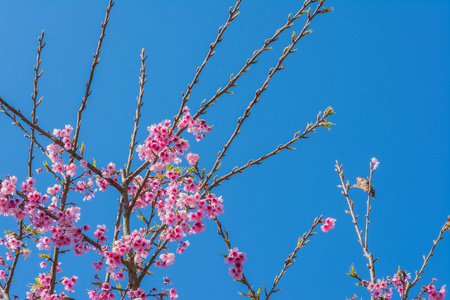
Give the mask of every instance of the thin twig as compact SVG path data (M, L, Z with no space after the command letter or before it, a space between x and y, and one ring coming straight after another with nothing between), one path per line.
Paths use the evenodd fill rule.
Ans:
M139 128L139 122L141 115L140 111L143 105L142 101L144 92L144 86L147 80L146 78L147 74L145 72L146 68L145 61L147 57L145 54L145 50L143 47L140 57L141 57L141 70L140 68L141 75L139 79L139 88L140 86L139 94L137 98L137 102L138 102L137 106L136 113L134 120L134 129L132 134L127 164L126 165L126 176L128 176L130 171L134 150L137 143L136 140L137 132Z
M239 5L242 0L237 0L235 6L229 8L229 14L228 18L226 22L223 26L219 27L218 34L214 42L210 44L209 50L204 60L201 65L202 66L197 67L196 72L192 81L188 86L187 91L182 93L182 99L181 104L179 110L177 114L174 118L173 124L169 134L170 134L174 131L175 127L180 119L185 105L189 99L192 90L195 84L200 80L198 79L205 66L209 60L215 53L215 48L223 39L223 35L226 30L231 23L239 14L239 9L240 9Z
M428 255L423 257L424 261L419 272L416 272L416 275L414 280L406 285L402 298L402 300L406 300L408 295L408 293L412 287L416 285L421 276L424 272L425 268L427 265L430 259L434 254L433 253L435 249L438 244L444 237L443 235L445 231L450 230L450 216L448 216L446 221L443 227L442 227L436 240L433 241L433 245L430 250L428 254Z
M297 132L292 139L288 142L284 144L280 145L274 150L268 153L263 155L257 159L248 161L244 166L238 167L233 168L230 172L222 176L218 179L214 179L213 184L209 185L208 190L210 191L214 188L220 185L222 181L231 179L232 176L239 173L243 173L244 170L254 165L258 165L262 163L266 159L277 154L283 150L294 150L290 146L295 142L302 138L305 139L310 138L307 135L314 132L317 127L323 126L323 124L331 124L326 121L326 118L334 113L333 109L330 107L325 110L324 115L320 118L313 124L308 124L307 128L301 134ZM205 185L211 176L219 169L220 165L217 165L213 172L208 174L210 176L201 184L205 183Z
M13 260L8 277L7 281L4 288L6 293L9 293L13 280L14 274L16 269L22 246L21 246L16 249ZM17 239L22 242L23 236L24 227L23 225L23 221L22 219L19 223L19 227L18 229L19 233Z
M315 218L311 227L307 233L306 231L298 241L297 245L293 252L291 253L285 261L284 265L281 271L277 277L276 275L271 289L267 294L267 291L265 292L266 296L265 300L268 300L271 295L279 290L275 290L277 285L285 273L288 268L295 263L295 258L297 257L297 253L302 247L306 245L311 241L307 239L316 234L317 233L313 232L316 226L321 223L322 217L321 215L319 218Z
M238 119L238 123L234 131L231 135L230 138L223 148L219 153L217 158L211 170L206 177L206 180L201 184L204 186L219 168L220 161L224 157L226 152L232 143L235 137L241 132L241 128L246 119L250 116L250 113L253 106L258 102L261 95L267 88L269 83L275 74L280 70L284 68L282 65L287 56L292 53L297 52L294 48L295 46L302 37L307 34L306 31L314 17L319 13L320 9L324 2L320 2L316 8L313 14L311 16L309 11L307 12L308 16L307 20L302 30L298 36L293 35L291 44L283 50L283 54L279 59L275 67L270 69L267 77L265 81L261 87L256 91L253 99L245 110L244 114Z
M4 113L7 116L12 120L13 125L17 126L18 127L25 133L25 137L31 139L31 134L24 128L20 122L19 123L15 117L16 116L13 112L12 116L8 111L8 108L5 108L5 107L2 102L0 102L0 106L2 109L0 112ZM34 141L34 142L43 152L46 156L50 158L48 153L47 151L35 138ZM1 96L0 98L1 100Z
M293 22L299 18L302 15L307 12L306 9L311 3L318 2L313 0L306 0L303 5L297 13L292 17L291 14L288 17L287 22L274 33L272 37L265 40L263 46L259 49L253 52L253 55L248 59L244 65L238 72L235 76L231 75L229 81L223 89L219 88L213 97L210 98L206 103L202 103L201 108L193 115L193 119L197 119L201 115L205 113L207 108L214 104L222 95L227 94L231 94L230 89L235 86L238 79L250 69L250 66L257 63L257 59L263 52L273 49L269 47L273 42L277 41L279 36L287 29L293 26ZM177 135L180 135L185 128L177 130ZM324 0L321 0L319 6L323 4Z
M369 215L371 210L370 201L371 199L372 185L371 185L374 168L373 170L372 165L371 163L369 182L368 187L369 185L368 194L367 205L367 209L365 217L366 221L365 234L365 245L369 244L368 243L369 225L370 221L369 219Z
M102 28L97 47L96 51L93 55L93 61L91 67L90 75L88 80L86 84L86 88L84 97L83 97L81 106L78 111L77 116L77 121L76 128L73 140L73 145L72 149L74 153L77 149L78 145L78 141L81 124L82 113L86 107L87 103L87 100L91 93L91 86L94 76L95 69L97 65L98 65L100 61L99 57L104 36L105 36L106 28L109 21L109 16L111 9L114 5L114 0L109 0L109 4L106 10L106 14L104 20L101 24L101 28Z
M225 229L217 217L215 217L214 220L216 222L218 235L219 234L220 235L227 246L228 252L230 252L232 248L228 237L229 237L227 230ZM249 292L248 293L248 297L253 300L257 299L256 294L256 293L252 287L252 286L248 281L244 273L243 271L242 278L236 281L243 283L247 288Z
M350 189L350 185L345 183L345 179L342 167L336 160L336 168L335 170L339 175L341 182L342 193L346 199L349 207L349 211L345 211L351 215L353 224L354 224L356 232L358 237L358 241L363 251L364 255L368 260L369 264L368 264L370 275L371 281L374 285L376 283L376 279L375 272L373 255L369 252L368 248L368 244L364 242L362 234L362 230L360 230L357 221L357 216L355 216L353 208L353 201L349 197L348 193Z
M37 87L38 83L38 79L42 76L43 71L39 72L41 61L40 57L42 49L45 47L45 41L43 44L44 35L45 31L43 30L39 38L39 45L37 49L37 59L35 67L34 65L35 76L33 82L33 86L34 90L31 96L33 102L33 106L31 114L33 124L37 124L37 120L36 113L37 107L41 102L42 98L37 101L38 90ZM35 132L33 128L31 128L30 145L29 149L28 172L28 177L32 177L32 161L34 157L33 151L35 138Z

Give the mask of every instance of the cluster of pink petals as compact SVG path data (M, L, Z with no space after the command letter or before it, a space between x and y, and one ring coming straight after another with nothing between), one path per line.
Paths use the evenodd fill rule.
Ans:
M408 279L411 279L411 277L410 273L406 273L406 271L403 279L402 276L396 273L392 279L390 277L386 278L391 281L395 288L398 292L401 297L403 294L404 287L407 285L408 281Z
M102 168L102 176L105 178L111 178L112 175L115 170L115 164L111 162L111 163L108 164L107 169Z
M178 296L177 291L173 288L171 288L169 292L170 300L174 300L174 299L178 298Z
M246 255L244 252L239 252L238 248L236 246L234 249L230 250L230 252L228 256L224 261L228 264L234 264L234 267L230 267L229 270L229 274L236 280L238 280L242 278L243 272L243 263L247 260Z
M379 162L374 156L371 160L370 164L372 169L374 170L378 168L379 164Z
M70 292L74 292L75 290L73 289L74 285L78 282L78 277L76 276L72 276L71 278L65 277L63 278L62 283L67 291Z
M330 218L326 218L328 219L322 220L322 223L325 223L321 226L321 230L326 233L327 232L332 229L334 229L335 225L336 219Z
M94 236L101 244L107 240L107 238L104 234L109 230L106 229L106 225L97 225L97 228L94 232Z
M141 263L148 255L148 251L152 249L150 241L144 238L145 234L145 230L143 229L138 230L140 231L136 230L130 235L124 237L114 242L114 245L110 251L106 249L102 252L100 252L105 258L108 266L107 271L115 275L111 277L115 280L123 280L124 276L122 272L113 273L122 263L122 257L131 250L134 250L135 254L134 259L136 263ZM93 263L94 269L100 270L104 262L100 261L96 263Z
M151 170L157 173L145 182L143 191L136 200L135 209L153 206L166 229L161 233L160 238L178 242L179 246L176 252L182 254L189 245L189 241L180 241L188 234L196 234L205 230L204 217L215 218L224 212L223 199L211 193L202 199L198 191L199 187L190 173L192 169L182 169L173 167L185 158L189 166L196 166L200 155L193 153L184 154L191 147L187 141L171 132L170 121L166 120L157 125L148 126L149 135L144 144L137 147L140 159L152 162ZM75 206L67 207L61 212L58 203L62 196L62 187L59 183L46 187L46 194L37 190L35 178L29 178L20 184L24 199L16 196L17 177L8 175L2 182L0 192L0 214L13 216L21 220L27 217L30 224L33 228L44 233L36 242L38 249L48 251L54 246L62 249L71 246L76 255L81 255L92 248L84 239L83 231L89 230L89 226L77 227L76 222L80 221L80 208ZM90 200L95 194L97 190L104 191L111 185L111 179L118 183L118 175L115 164L111 163L105 168L101 168L101 175L95 174L87 168L88 164L83 158L78 164L64 162L64 150L69 150L73 147L71 137L74 128L67 124L64 129L55 129L52 133L64 143L64 149L55 143L48 145L46 149L52 164L38 171L47 171L62 180L65 176L75 177L79 168L83 172L73 181L72 190L85 194L84 200ZM130 251L134 252L135 263L141 264L147 258L152 247L150 241L146 239L148 232L143 228L114 242L111 248L105 245L98 253L103 255L102 259L92 265L98 272L105 263L112 280L124 280L125 276L120 270L124 255ZM186 106L179 126L194 134L198 141L213 129L203 120L193 120ZM39 275L40 287L35 286L27 295L28 299L58 299L67 296L63 293L49 297L49 273ZM102 285L101 291L88 291L89 299L114 299L113 289L109 285ZM3 242L11 252L7 252L7 259L13 259L11 253L23 246L21 241L13 235L8 235ZM242 274L242 264L246 259L244 254L238 252L238 257L234 258L231 251L229 258L235 266L231 268L237 273L233 277L238 278L237 274ZM173 264L175 259L174 252L159 255L159 260L154 263L158 267L165 268ZM139 175L129 184L128 191L131 199L135 196L143 183L143 178ZM103 244L107 239L106 234L107 230L105 225L98 225L92 236ZM74 277L65 277L60 281L66 290L72 293L78 278ZM179 297L174 288L169 290L170 300ZM146 298L140 291L134 291L133 299ZM24 247L20 253L27 258L32 252ZM4 270L0 272L0 278L4 279L7 274ZM40 268L47 268L47 263L43 261ZM50 214L55 215L56 219L51 218Z
M188 153L185 157L190 165L193 166L197 164L199 159L199 155L197 154L192 153Z
M164 253L166 254L162 254L159 256L160 260L157 260L155 264L156 267L165 268L166 268L174 263L175 258L175 254L173 253Z
M189 148L189 143L185 140L177 136L173 133L170 134L170 120L165 120L157 125L153 125L147 128L149 132L149 135L145 141L145 143L137 146L136 150L139 155L139 159L151 162L157 157L159 164L152 169L155 171L161 171L163 166L166 164L178 164L182 160L176 155L183 155Z
M176 251L178 254L182 254L187 248L190 244L189 241L183 241L185 242L180 242L180 244L177 249Z
M426 291L427 295L430 300L443 300L445 297L445 293L447 292L446 287L446 285L443 285L439 291L438 291L434 285L430 284L431 285L426 286Z
M101 291L90 290L89 289L87 293L89 297L89 299L98 300L110 300L115 299L115 295L112 292L111 285L105 282L102 285Z
M137 300L143 300L147 299L147 295L146 294L142 289L138 288L137 290L130 290L127 294L127 295L130 299Z
M0 214L7 216L10 215L15 215L17 208L21 201L13 197L16 193L16 188L17 178L14 176L8 176L6 180L2 181L0 192Z
M196 136L196 140L199 141L203 138L205 137L205 133L212 131L212 127L206 124L206 121L201 119L195 119L191 116L189 112L189 109L186 105L183 109L183 115L178 125L178 128L188 128L188 132L193 134Z
M45 273L40 273L37 279L38 283L31 286L31 290L26 293L27 300L60 300L67 299L67 295L63 292L59 294L56 293L52 294L50 293L51 289L51 280L50 271ZM75 275L70 278L64 277L63 284L68 291L73 292L73 286L77 283L78 279ZM61 272L60 263L56 267L56 272L59 273Z
M367 289L371 292L371 296L376 299L380 298L383 299L387 299L387 300L392 298L392 288L387 289L388 284L386 281L378 279L376 284L368 283Z
M64 144L64 148L67 150L70 150L72 146L71 141L71 136L73 129L70 125L65 125L65 129L55 129L53 130L53 134L56 138L57 137L61 138Z

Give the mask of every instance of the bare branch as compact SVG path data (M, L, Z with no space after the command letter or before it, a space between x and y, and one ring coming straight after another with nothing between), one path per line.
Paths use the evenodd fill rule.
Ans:
M308 232L305 232L302 236L302 237L298 239L298 242L296 247L292 253L291 253L285 261L284 265L279 275L275 277L272 287L268 294L266 291L266 298L264 299L268 300L270 296L274 293L277 285L285 273L288 268L295 263L295 259L297 256L297 252L304 246L309 243L308 237L309 238L316 234L317 233L313 232L316 226L321 223L322 217L321 215L319 218L315 218L311 227Z
M215 41L210 44L210 48L204 60L201 65L196 69L196 73L191 83L189 84L186 92L182 94L182 99L178 114L174 117L174 121L171 129L170 134L174 131L175 126L176 126L180 119L185 105L189 99L192 90L195 84L199 81L199 77L205 66L209 60L215 53L215 47L222 41L222 37L224 33L233 20L239 15L239 9L240 9L239 5L242 0L237 0L235 6L229 9L229 15L227 20L225 24L219 28L218 34Z
M241 173L247 168L252 166L261 164L264 160L279 153L280 151L285 150L290 150L294 149L290 147L292 144L300 139L306 139L308 134L314 132L317 127L323 126L331 124L326 121L326 118L334 113L333 109L330 107L325 110L324 115L320 118L313 125L309 124L302 134L296 133L292 139L288 142L284 144L280 145L274 150L269 153L263 155L255 160L251 160L243 166L233 168L233 170L226 174L221 176L219 179L215 179L208 189L210 191L214 188L220 185L222 181L231 179L232 176L236 174ZM219 168L220 164L216 164L211 171L207 176L206 180L202 184L206 185L208 181ZM228 141L227 145L230 143Z
M90 89L94 75L95 69L97 65L98 65L100 61L99 56L101 52L101 48L104 36L105 36L106 28L109 21L109 17L110 11L114 4L114 0L109 0L109 4L106 10L106 14L104 20L101 24L102 30L99 39L96 51L93 55L94 58L92 64L89 79L86 84L85 96L83 97L81 106L78 111L77 116L77 122L76 129L73 141L73 147L72 149L74 153L77 149L78 145L78 141L81 124L82 113L86 107L87 103L87 100L90 95L92 91Z
M406 300L408 295L409 290L414 286L415 286L421 277L421 276L424 272L425 268L427 265L430 259L433 255L433 253L435 249L438 244L444 237L443 235L445 231L449 231L450 229L450 216L448 216L446 221L443 227L442 227L436 240L433 241L433 245L431 249L426 257L424 255L424 261L422 266L420 270L416 274L415 278L412 282L408 283L403 294L402 299L402 300Z
M353 208L353 201L349 197L348 192L350 189L350 185L348 182L346 185L342 166L336 160L336 167L335 171L337 172L339 176L341 181L341 185L337 186L342 189L342 193L346 199L349 207L349 211L347 211L351 216L358 237L358 241L363 251L364 255L368 260L369 264L368 265L370 273L371 281L374 285L376 283L376 279L375 272L373 255L369 252L368 248L368 244L363 241L362 230L360 230L357 221L357 216L355 216Z
M271 49L270 45L274 42L277 41L279 36L287 29L293 26L293 22L299 18L302 15L307 12L306 9L311 3L318 2L311 0L306 0L303 5L300 9L293 17L289 14L286 24L277 30L271 38L266 39L262 47L254 52L252 56L248 59L247 59L245 64L235 76L231 75L228 83L223 89L219 88L214 96L205 103L202 103L201 107L193 116L194 119L205 113L207 108L209 107L224 94L228 94L233 93L228 90L237 85L236 84L237 80L245 73L250 69L250 66L257 63L257 59L262 53ZM263 92L267 86L269 80L263 85L262 89L257 90L257 95ZM305 26L309 27L309 23L316 14L316 12L310 20L308 15L308 20ZM177 135L181 134L184 128L177 131ZM319 5L320 6L324 3L321 1ZM291 53L296 51L292 51L286 54ZM278 71L276 68L274 72ZM299 42L297 40L295 43ZM270 77L274 76L272 74Z
M232 143L234 139L241 131L241 127L245 121L249 117L252 108L259 100L260 95L266 90L270 81L276 73L284 68L282 65L283 62L290 53L294 53L296 50L293 49L300 39L305 35L306 30L309 26L311 21L318 13L323 3L324 2L320 2L311 16L308 11L308 17L306 22L300 34L295 38L294 34L290 45L283 50L283 55L279 59L275 67L270 69L267 77L265 81L261 87L255 92L255 96L246 109L243 115L238 119L238 123L235 129L230 138L223 148L219 153L214 165L211 170L206 177L206 180L201 184L204 186L218 169L220 165L219 164L221 160ZM194 118L199 116L198 111ZM305 1L304 7L307 3Z
M143 104L142 100L144 92L144 86L147 80L146 78L147 74L145 72L146 68L145 61L147 57L145 54L145 50L146 49L142 48L141 57L141 70L140 68L141 76L139 79L139 86L140 88L139 95L137 98L138 103L137 105L136 114L134 120L134 129L132 134L127 164L126 167L126 175L128 176L130 170L133 157L134 150L137 143L136 140L137 132L139 128L139 122L141 115L140 111Z
M33 106L31 114L33 124L37 124L36 110L42 99L42 98L37 101L38 90L37 87L38 83L38 79L42 76L43 71L39 72L41 61L40 57L42 49L45 47L45 41L43 44L44 35L45 31L43 30L39 38L39 45L37 49L37 59L35 67L34 65L35 77L33 81L33 85L34 91L31 97L33 101ZM28 172L28 177L32 177L32 161L34 157L33 150L35 139L35 132L33 128L31 128L30 145L29 149Z

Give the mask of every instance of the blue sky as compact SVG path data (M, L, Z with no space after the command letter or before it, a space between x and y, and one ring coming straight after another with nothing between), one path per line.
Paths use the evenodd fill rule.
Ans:
M370 158L377 157L381 163L372 180L378 196L373 204L369 247L377 258L377 277L393 276L399 266L413 273L422 266L422 255L426 255L450 211L448 188L450 180L450 86L450 1L326 1L325 5L334 7L334 12L318 16L311 25L313 33L300 41L297 52L286 59L286 68L275 75L223 162L220 174L272 150L315 119L317 112L331 105L337 113L329 119L335 124L330 131L322 127L307 140L296 142L294 151L283 152L227 182L214 192L223 196L226 213L220 219L228 230L232 244L248 254L244 272L254 288L270 285L300 236L308 230L314 218L322 214L337 219L336 229L326 234L319 232L302 251L279 285L284 288L272 299L344 299L356 294L368 300L368 293L345 274L353 263L361 277L368 278L368 271L349 216L345 214L346 203L336 186L340 181L333 168L336 159L343 163L346 176L354 183L356 176L367 177ZM117 1L113 9L84 119L80 138L87 146L86 156L105 167L111 160L121 167L126 161L137 97L141 47L146 49L148 80L145 91L139 140L145 140L145 126L172 118L178 109L181 96L207 52L234 1L149 1ZM39 82L39 95L44 97L39 110L39 124L47 130L75 123L77 110L83 96L106 7L108 1L12 1L0 0L0 96L25 114L30 112L37 38L44 28L46 45L41 58L44 73ZM238 71L255 50L285 22L288 14L298 11L302 2L289 0L243 0L240 15L231 25L194 89L188 105L195 112L204 98L208 99ZM162 276L169 275L181 299L239 299L238 291L245 292L244 286L232 280L220 254L227 250L211 220L203 234L188 237L191 245L183 255L177 255L174 265L166 270L156 270L146 283L149 288L162 286ZM200 153L200 167L209 169L243 112L290 40L291 30L300 31L305 19L300 19L240 80L232 95L225 95L203 116L215 129L198 144L189 136L192 151ZM3 114L0 118L0 175L15 174L20 180L25 178L28 142ZM83 221L101 225L114 219L117 194L106 192L88 203L74 197L82 205ZM423 285L438 277L437 285L450 284L449 238L441 242L419 283ZM94 279L90 261L67 256L62 259L67 275L76 274L80 279L76 299L84 299L84 291ZM22 298L27 285L40 270L36 258L20 262L18 278L13 288ZM365 210L365 194L354 189L351 194L361 221ZM2 217L2 230L12 222ZM417 295L417 287L410 295ZM38 156L36 164L44 159Z

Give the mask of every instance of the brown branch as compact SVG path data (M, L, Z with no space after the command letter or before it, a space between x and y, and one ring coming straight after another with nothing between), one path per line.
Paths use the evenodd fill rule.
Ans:
M231 179L232 176L239 173L243 173L245 169L254 165L258 165L262 163L266 159L277 154L283 150L290 150L294 149L290 147L292 144L300 139L308 139L307 135L314 132L317 127L329 125L331 124L326 121L326 117L334 114L333 108L329 107L324 111L324 115L320 118L313 124L308 124L307 128L306 128L301 135L298 131L291 140L285 144L279 145L276 149L269 153L263 155L255 160L251 160L241 167L237 167L233 168L233 170L226 174L221 176L219 179L215 179L208 189L210 191L214 188L220 185L222 181ZM214 172L208 174L208 175L212 174L203 182L207 182L212 175L219 169L220 165L217 165L215 170L213 167Z
M10 298L8 292L6 292L6 291L2 285L0 283L0 290L1 296L2 296L4 300L10 300Z
M199 77L205 66L209 60L215 53L215 47L222 41L222 37L224 33L233 20L239 15L239 9L240 9L239 5L242 0L237 0L235 6L229 8L229 14L228 18L226 22L223 26L219 27L218 34L215 41L210 44L210 48L204 60L201 65L196 69L196 73L192 81L188 86L187 90L184 94L182 91L182 99L178 114L174 117L174 121L171 129L170 134L173 132L182 115L183 109L190 97L191 92L195 84L199 81Z
M409 292L412 287L416 285L421 276L424 272L425 268L427 265L430 259L434 254L433 253L435 249L438 244L444 237L443 235L445 231L450 230L450 216L448 216L446 221L444 225L441 229L439 233L438 237L434 242L433 240L433 245L428 254L428 255L423 257L424 261L422 266L418 273L416 271L416 275L414 280L406 285L402 298L402 300L406 300Z
M415 300L420 299L420 296L424 294L426 292L426 288L424 287L422 287L420 293L415 297L412 299ZM427 285L432 285L436 280L437 282L437 279L433 278L429 284Z
M39 45L37 49L37 61L34 67L35 77L33 81L33 85L34 91L31 97L33 101L33 106L31 114L33 124L37 124L36 112L37 106L41 103L42 98L37 101L38 90L37 88L38 80L42 75L43 71L39 72L41 61L40 57L42 49L45 47L45 41L43 44L44 35L45 31L43 30L39 38ZM31 128L30 145L29 149L28 172L28 177L32 177L32 161L34 157L33 151L35 138L35 132L33 128Z
M137 104L136 114L134 120L134 129L132 134L127 164L126 167L126 176L128 176L130 171L134 150L137 143L136 140L137 132L139 128L139 122L141 115L140 111L143 104L142 100L144 92L144 86L147 80L146 78L147 74L145 72L146 68L145 61L147 57L145 54L145 50L146 49L142 48L141 57L141 70L140 68L141 75L139 79L139 85L140 89L139 94L137 98L138 106Z
M311 241L307 239L316 234L313 230L317 225L321 223L322 217L321 215L319 218L315 218L311 227L307 233L306 231L298 241L296 248L294 250L288 257L285 261L284 265L279 275L275 277L274 282L271 289L269 293L265 292L266 296L265 300L268 300L271 295L279 290L275 290L277 285L282 277L283 277L286 271L289 267L295 263L295 258L297 257L297 253L302 247L306 245Z
M365 236L365 245L369 244L368 243L369 225L370 222L369 217L370 212L371 208L370 203L372 189L372 185L371 185L373 173L374 170L371 163L370 167L370 171L369 182L368 186L369 186L368 192L367 207L365 218L366 219Z
M120 201L118 212L116 218L114 234L112 243L113 245L115 241L117 241L119 233L120 223L121 225L121 219L123 211L123 205ZM109 282L111 272L107 272L105 276L105 282Z
M10 294L9 293L9 291L11 287L12 281L13 283L13 278L16 268L20 254L21 247L20 247L16 249L8 278L4 288L6 293ZM23 221L22 219L19 223L19 231L18 240L22 241L23 237L23 232L24 228L23 225Z
M350 189L350 185L345 183L345 179L342 167L336 160L336 168L335 170L339 175L341 181L341 185L337 187L342 188L342 193L346 199L349 207L349 211L345 211L351 215L353 224L354 224L356 232L358 237L358 241L363 251L364 255L368 260L369 264L368 265L372 284L376 284L376 280L373 255L369 252L368 248L368 244L364 242L362 234L362 230L360 230L357 221L357 216L355 216L353 208L353 201L349 197L348 193Z
M21 123L17 121L15 117L16 116L13 112L13 115L10 114L1 101L0 102L0 106L2 109L0 112L4 113L7 116L12 120L13 125L19 127L25 134L24 136L30 139L31 139L31 134L23 127ZM49 156L45 148L35 139L34 138L34 143L42 150L45 155L49 157ZM1 100L1 96L0 98Z
M229 253L232 250L231 243L228 238L229 236L227 231L220 222L216 216L214 219L215 223L216 221L218 235L219 234L221 236L227 247ZM249 298L253 299L257 299L256 294L252 287L252 286L248 281L243 271L242 278L236 281L243 283L246 287L247 287L249 292L248 293Z
M306 9L311 3L317 2L317 0L306 0L303 5L297 13L292 17L289 14L286 24L280 28L275 32L271 38L265 40L263 46L259 49L253 52L253 55L248 59L244 65L239 71L236 76L231 75L228 83L223 89L219 88L214 96L205 103L202 103L201 107L193 116L194 119L205 113L207 108L211 106L217 100L223 95L233 93L228 90L237 85L236 84L237 80L250 69L250 66L257 63L257 58L264 52L271 49L270 45L277 40L280 35L287 29L293 26L293 22L299 18L303 14L307 12ZM181 134L181 132L185 129L183 128L177 131L177 135ZM321 0L319 5L323 4L324 0Z
M305 30L309 27L310 23L319 12L320 9L323 4L322 0L316 8L313 14L311 16L309 11L307 12L308 16L307 20L300 34L296 38L293 34L291 44L283 50L283 55L279 59L275 67L270 69L267 77L265 81L261 87L256 91L253 99L245 110L244 114L238 119L238 123L235 129L230 138L223 148L219 153L214 165L211 170L206 177L205 181L201 184L204 186L218 169L219 169L220 165L219 164L221 160L225 155L226 152L236 136L241 132L241 128L246 119L250 116L250 113L253 106L258 102L261 95L267 88L269 83L273 77L278 71L283 69L285 67L282 64L288 55L297 51L294 48L295 46L302 37L307 34ZM198 117L198 112L194 117ZM305 1L304 7L307 3Z
M54 292L56 283L56 269L58 265L59 252L59 248L58 247L54 247L53 250L51 271L50 272L51 279L50 288L50 294L51 296Z
M60 140L53 136L49 133L40 128L38 125L34 124L29 120L18 110L11 106L4 100L0 96L0 105L5 107L14 114L18 116L24 122L29 126L33 128L41 134L49 139L53 142L57 144L74 158L78 160L84 159L79 155L72 149L66 150L64 147L64 143ZM122 191L122 186L110 178L104 178L101 171L88 162L87 167L94 173L102 178L106 180L119 191Z
M87 103L87 100L90 95L92 91L90 89L94 76L95 69L97 65L98 65L100 61L99 57L104 36L105 36L106 28L109 21L109 17L110 11L114 4L114 0L109 0L109 4L106 10L106 14L104 20L101 24L102 30L99 39L96 51L93 55L93 60L90 73L89 79L86 84L86 89L84 97L83 97L81 106L78 111L77 116L77 121L75 134L73 140L73 144L72 151L75 152L78 147L78 141L81 124L82 113L86 107Z
M147 273L148 270L155 261L158 255L166 246L169 241L167 238L157 249L149 261L142 270L140 275L139 275L137 280L138 280L139 284L143 279ZM156 230L150 239L150 244L154 244L153 243L162 231L167 228L167 225L162 225Z

